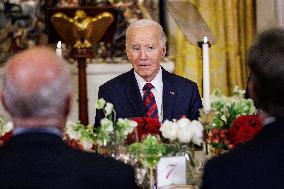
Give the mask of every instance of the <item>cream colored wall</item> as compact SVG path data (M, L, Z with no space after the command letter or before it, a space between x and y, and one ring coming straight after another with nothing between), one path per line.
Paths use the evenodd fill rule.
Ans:
M276 27L283 27L284 29L284 0L256 0L256 25L257 33L258 33L265 30Z

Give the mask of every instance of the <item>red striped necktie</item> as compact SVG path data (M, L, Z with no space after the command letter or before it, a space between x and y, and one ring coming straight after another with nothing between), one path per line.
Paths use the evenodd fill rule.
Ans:
M150 83L146 83L143 88L143 102L147 117L156 118L158 119L158 111L157 106L154 95L153 94L151 91L152 87L153 88L155 87Z

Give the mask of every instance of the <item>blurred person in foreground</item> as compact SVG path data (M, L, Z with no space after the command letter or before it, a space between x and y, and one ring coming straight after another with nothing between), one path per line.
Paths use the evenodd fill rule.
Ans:
M248 62L250 70L250 84L249 91L251 96L262 111L261 115L263 128L255 138L248 142L240 145L231 151L218 157L208 161L204 170L202 189L268 189L283 188L284 174L284 100L283 96L284 92L284 30L280 29L273 29L260 34L255 42L249 51L248 58Z
M133 69L103 84L99 89L98 98L103 98L108 102L113 103L118 118L148 117L157 118L161 122L164 120L178 119L184 116L192 120L199 118L199 110L202 105L197 85L193 82L187 79L168 72L160 65L162 59L166 53L166 37L160 24L150 19L141 19L130 24L126 31L126 51L128 58L132 65ZM104 116L102 110L97 110L96 115L96 126L100 126L100 121Z
M3 105L10 115L14 125L13 136L0 150L0 188L54 189L93 188L136 188L134 177L134 173L132 168L120 162L92 153L84 152L69 148L62 139L62 131L65 125L66 119L70 109L71 93L72 93L70 75L70 71L66 61L57 56L53 50L46 47L36 47L20 53L11 58L7 63L4 75L3 86L1 93L1 98Z

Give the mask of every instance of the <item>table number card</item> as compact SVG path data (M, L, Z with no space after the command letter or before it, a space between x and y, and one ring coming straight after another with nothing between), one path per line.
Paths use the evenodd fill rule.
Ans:
M185 156L177 156L173 157L165 157L161 158L158 164L157 169L157 183L158 187L159 187L176 184L186 184L186 160Z

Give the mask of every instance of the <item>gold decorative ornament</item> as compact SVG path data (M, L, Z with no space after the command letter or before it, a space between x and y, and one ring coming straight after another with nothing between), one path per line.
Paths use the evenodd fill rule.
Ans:
M99 41L103 36L114 19L112 14L108 12L104 12L99 14L94 17L88 16L85 11L81 10L77 10L74 17L72 19L63 13L59 12L52 14L51 21L60 37L67 43L71 44L75 48L88 48Z

